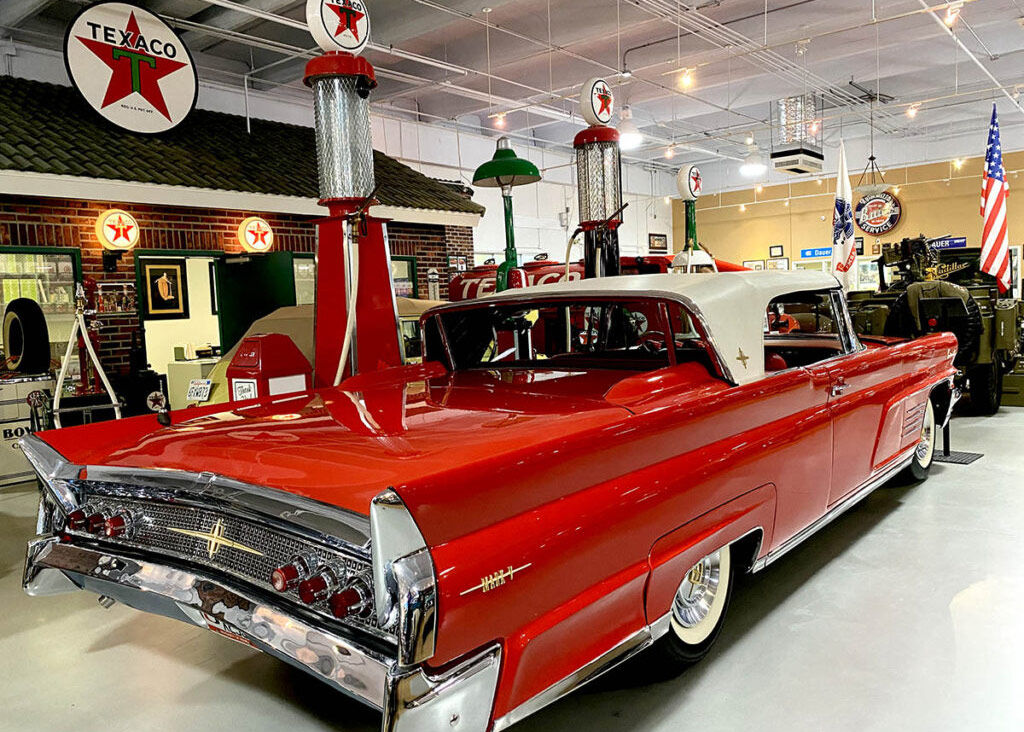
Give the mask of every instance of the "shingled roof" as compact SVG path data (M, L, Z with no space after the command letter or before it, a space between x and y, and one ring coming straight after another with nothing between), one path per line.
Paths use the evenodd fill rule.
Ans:
M251 120L251 133L247 131L245 117L197 109L177 128L155 136L134 134L114 126L97 115L73 88L9 77L0 77L0 169L187 187L310 198L318 198L315 137L312 128L255 119ZM450 187L374 150L375 176L380 187L376 196L384 206L482 214L485 208L455 193Z

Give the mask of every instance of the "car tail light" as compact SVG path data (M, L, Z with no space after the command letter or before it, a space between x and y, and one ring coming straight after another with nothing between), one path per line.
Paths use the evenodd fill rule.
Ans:
M87 512L83 509L76 509L68 514L66 518L65 525L68 530L81 530L86 526L87 518Z
M333 594L327 601L332 614L338 619L343 619L351 615L360 616L367 615L371 608L370 593L364 582L357 580L350 583L342 590Z
M927 320L927 324L931 327L935 327L938 325L938 321L935 317L931 317Z
M315 561L308 557L297 555L288 563L274 569L271 574L271 584L276 591L283 592L294 589L304 580L307 579L315 566Z
M341 579L335 569L327 565L323 565L313 575L298 584L298 594L302 602L310 605L328 598L333 590L340 586Z
M103 532L107 520L112 515L107 511L101 510L86 517L84 529L89 533L96 534Z
M104 533L109 537L114 538L127 535L133 529L134 518L128 511L122 510L105 520L104 527Z

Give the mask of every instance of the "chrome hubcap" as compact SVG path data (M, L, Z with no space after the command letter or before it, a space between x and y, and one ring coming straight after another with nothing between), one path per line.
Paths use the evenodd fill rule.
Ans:
M672 610L675 621L685 628L692 628L707 617L713 605L718 592L721 575L721 552L717 551L701 559L687 574L676 593Z

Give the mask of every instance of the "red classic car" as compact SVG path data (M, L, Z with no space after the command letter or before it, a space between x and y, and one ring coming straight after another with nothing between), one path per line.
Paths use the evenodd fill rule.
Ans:
M169 427L147 417L43 433L23 442L42 483L38 535L29 545L23 586L34 596L82 588L134 607L206 627L287 661L383 712L384 730L502 730L642 650L665 669L678 670L702 657L720 632L736 574L762 569L902 470L921 480L931 465L935 434L952 409L955 338L941 333L909 342L857 339L836 280L822 273L752 273L639 275L539 286L435 308L422 317L425 363L355 376L335 388L276 397L232 408L224 405L176 412Z

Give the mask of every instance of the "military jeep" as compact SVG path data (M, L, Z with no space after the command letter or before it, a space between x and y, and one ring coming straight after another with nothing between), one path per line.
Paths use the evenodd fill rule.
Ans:
M972 249L938 251L933 245L937 240L920 236L885 245L877 261L880 285L879 292L848 292L849 307L855 328L860 335L915 338L931 332L948 331L957 335L959 346L955 364L960 370L960 386L968 392L973 410L980 414L994 414L1001 402L1003 375L1013 370L1024 348L1024 302L999 296L995 278L980 271L980 250Z

